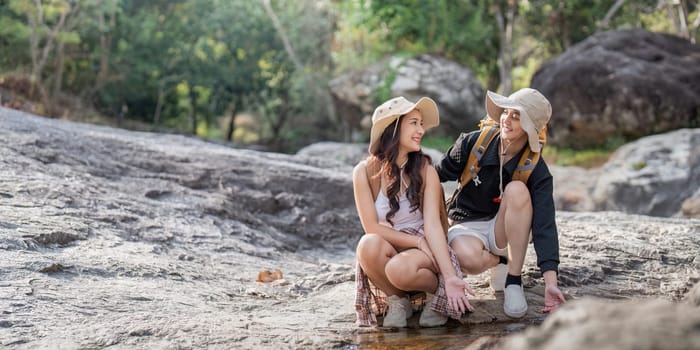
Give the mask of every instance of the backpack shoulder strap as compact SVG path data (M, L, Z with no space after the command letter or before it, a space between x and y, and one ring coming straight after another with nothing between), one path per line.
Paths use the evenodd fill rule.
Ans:
M485 124L483 120L481 123L481 132L476 142L470 151L466 165L460 178L459 185L460 189L466 185L472 179L478 187L481 182L478 177L478 173L480 169L479 163L489 145L498 134L499 130L498 126L494 124Z
M367 177L374 201L376 201L380 188L381 184L380 171L379 165L377 160L373 158L365 160L365 165L366 173Z
M444 232L446 236L450 226L449 221L449 219L447 211L447 204L444 200L440 202L441 204L439 210L440 215L440 219L443 229ZM443 186L441 184L440 189L441 198L445 199L445 195Z
M528 146L520 158L512 178L513 181L521 181L526 184L528 180L530 175L534 169L538 162L540 158L542 149L546 143L546 126L538 133L539 142L541 147L540 152L533 152Z
M514 172L512 177L512 181L521 181L526 184L530 175L534 169L540 157L540 152L532 152L528 147L520 158L517 166Z

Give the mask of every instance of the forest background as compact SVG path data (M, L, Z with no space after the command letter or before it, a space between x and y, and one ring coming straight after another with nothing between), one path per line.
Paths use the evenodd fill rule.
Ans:
M611 29L638 28L677 35L697 43L700 21L698 0L403 0L150 0L0 0L0 100L4 105L51 117L153 131L181 133L290 153L306 145L321 141L362 142L367 139L347 140L334 111L328 84L333 78L353 70L361 69L389 55L437 54L467 66L475 72L484 88L506 94L529 85L532 76L542 64L593 34ZM380 88L372 94L377 103L388 98L388 88Z

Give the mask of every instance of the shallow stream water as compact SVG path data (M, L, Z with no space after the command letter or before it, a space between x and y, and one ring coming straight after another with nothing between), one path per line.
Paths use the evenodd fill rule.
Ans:
M345 345L342 349L353 350L358 350L362 349L369 350L407 349L420 350L445 349L464 349L474 342L486 341L524 330L528 325L521 323L493 323L464 325L451 321L446 326L433 328L409 328L398 330L389 329L376 332L359 333L355 335L352 344Z

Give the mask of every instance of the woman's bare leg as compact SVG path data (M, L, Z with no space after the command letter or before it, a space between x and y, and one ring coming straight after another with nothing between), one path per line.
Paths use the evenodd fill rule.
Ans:
M387 263L385 268L386 276L390 283L397 288L406 291L421 291L430 293L434 293L438 286L438 280L432 262L425 253L417 249L410 249L401 252L393 256Z
M402 296L406 293L400 289L396 287L388 280L385 270L387 264L391 258L397 254L396 249L388 242L378 235L374 234L365 234L360 240L357 247L356 254L359 263L371 282L388 296L395 295Z

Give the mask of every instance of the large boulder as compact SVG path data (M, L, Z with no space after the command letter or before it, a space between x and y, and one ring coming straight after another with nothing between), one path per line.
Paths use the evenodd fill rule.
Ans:
M696 349L700 343L700 310L697 306L687 303L676 303L660 300L636 300L613 303L607 300L599 300L592 298L585 298L565 305L545 321L542 325L505 339L495 348L504 350L535 349L547 350L562 349L580 350L589 349L643 350L661 349L674 350Z
M661 132L687 127L697 127L700 122L700 47L673 35L649 32L641 29L632 29L600 33L588 38L542 66L533 77L531 85L550 99L553 107L553 114L550 123L550 141L554 144L580 147L584 146L605 145L612 138L635 138Z
M616 210L631 213L659 216L670 216L679 215L696 217L697 208L689 198L696 198L700 184L700 129L682 129L664 134L649 136L623 146L617 150L599 172L599 176L593 187L593 200L597 210ZM681 214L682 206L686 207Z
M440 125L435 131L437 135L458 136L460 131L475 130L478 126L478 121L485 116L484 101L485 93L481 84L475 75L469 68L439 56L421 55L414 58L390 57L365 69L345 74L331 81L329 85L339 119L343 121L349 129L347 139L354 141L366 140L370 124L369 120L375 108L381 101L377 101L379 91L387 89L391 96L403 96L413 101L423 96L431 97L437 102L440 112Z

